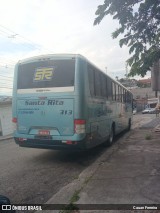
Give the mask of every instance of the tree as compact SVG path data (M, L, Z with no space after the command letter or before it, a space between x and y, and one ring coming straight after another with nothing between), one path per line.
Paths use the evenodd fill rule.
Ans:
M113 18L119 20L119 28L115 30L112 34L112 38L117 38L121 34L123 34L123 38L118 41L121 48L124 44L129 47L129 53L132 56L127 60L127 64L131 67L129 75L133 76L137 74L144 77L146 73L150 69L154 62L157 62L160 58L160 0L104 0L104 4L98 6L96 13L97 16L94 22L94 25L99 24L105 16L110 14Z
M117 81L119 80L118 76L115 77Z

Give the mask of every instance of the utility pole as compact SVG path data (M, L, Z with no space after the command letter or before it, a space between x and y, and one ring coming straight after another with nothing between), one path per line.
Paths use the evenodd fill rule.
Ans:
M160 91L160 60L156 62L153 64L153 66L151 70L151 76L152 86L152 90L155 91L155 96L157 99L158 95L158 91Z

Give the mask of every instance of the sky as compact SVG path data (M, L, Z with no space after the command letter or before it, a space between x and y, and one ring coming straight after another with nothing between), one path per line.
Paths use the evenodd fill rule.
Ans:
M94 19L96 18L95 12L98 5L103 4L103 0L13 0L0 0L1 5L0 10L0 95L12 95L12 85L14 69L14 65L18 60L42 54L71 53L78 53L84 56L98 67L108 74L112 77L124 78L126 73L125 62L129 57L128 51L127 47L119 48L119 39L112 39L111 34L118 26L118 22L112 19L112 17L108 16L104 18L100 25L93 26Z

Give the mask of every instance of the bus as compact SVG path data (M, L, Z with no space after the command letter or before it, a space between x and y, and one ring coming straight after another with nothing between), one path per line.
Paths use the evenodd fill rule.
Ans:
M132 122L132 93L119 83L107 75L83 56L78 54L51 54L33 57L19 61L15 67L13 89L13 116L12 121L14 125L14 138L16 143L22 147L74 150L83 150L88 149L103 143L108 146L112 144L116 135L126 129L130 130Z

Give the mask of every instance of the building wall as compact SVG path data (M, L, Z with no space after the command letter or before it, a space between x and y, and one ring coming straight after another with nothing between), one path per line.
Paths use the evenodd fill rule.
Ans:
M1 104L0 102L0 134L3 136L8 135L13 133L12 122L12 107L11 103L5 103Z
M138 99L141 98L139 99L144 98L148 98L146 99L150 98L154 98L155 97L155 93L152 89L151 87L149 88L135 88L131 89L132 94L133 92L134 99Z

